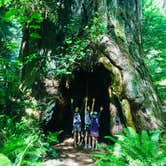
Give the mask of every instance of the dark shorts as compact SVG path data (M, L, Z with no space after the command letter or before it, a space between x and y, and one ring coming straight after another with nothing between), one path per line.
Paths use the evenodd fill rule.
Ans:
M79 123L75 123L77 124L73 124L73 132L77 132L75 131L80 132L81 132L81 124Z
M91 128L91 125L85 125L85 129L84 127L85 132L90 132Z

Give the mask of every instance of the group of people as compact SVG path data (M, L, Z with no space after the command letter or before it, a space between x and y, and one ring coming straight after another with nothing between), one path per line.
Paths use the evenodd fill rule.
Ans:
M88 105L88 97L85 97L84 117L84 127L82 126L83 122L82 123L81 118L82 120L79 107L75 107L73 114L73 130L74 142L74 146L76 147L80 145L84 144L84 148L87 149L93 149L91 150L97 149L97 145L99 134L99 124L100 114L103 109L102 105L99 112L94 111L95 98L92 99L92 104L91 109ZM72 106L74 101L72 98L71 100L71 104Z

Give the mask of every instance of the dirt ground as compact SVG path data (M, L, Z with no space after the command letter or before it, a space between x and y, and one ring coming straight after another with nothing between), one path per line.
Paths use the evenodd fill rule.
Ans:
M95 166L94 162L91 158L91 151L89 150L84 150L83 147L74 148L73 145L73 140L72 138L68 138L61 143L55 146L56 149L58 153L58 160L59 160L61 164L59 165L64 166Z

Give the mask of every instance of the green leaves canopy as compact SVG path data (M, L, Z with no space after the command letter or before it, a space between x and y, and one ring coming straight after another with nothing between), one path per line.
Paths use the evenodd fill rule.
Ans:
M165 44L166 38L166 16L164 7L160 5L165 2L162 0L160 2L155 0L144 0L143 3L143 44L145 56L145 61L151 73L154 83L159 91L160 97L164 100L166 100L166 48Z

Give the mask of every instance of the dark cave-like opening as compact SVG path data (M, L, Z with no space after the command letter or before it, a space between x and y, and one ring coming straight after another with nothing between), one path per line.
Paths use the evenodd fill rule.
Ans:
M66 99L67 103L65 103L65 106L57 105L55 106L54 111L52 118L48 124L46 128L51 131L56 131L63 130L64 135L69 135L69 137L72 133L72 113L70 105L70 99L73 98L74 102L73 107L79 106L81 110L81 114L83 127L84 125L84 99L87 95L88 99L88 104L91 108L92 102L92 98L95 98L95 102L94 109L95 111L99 112L100 107L101 105L104 109L101 113L100 119L99 124L100 122L100 130L99 128L100 139L102 140L105 136L110 134L110 116L109 105L110 101L109 97L108 88L111 84L111 76L109 71L105 69L102 65L98 64L93 70L94 71L87 71L79 69L73 73L74 77L69 83L69 88L67 89L62 86L61 90L62 96Z
M95 102L94 109L95 111L99 112L100 106L101 106L105 109L101 112L100 121L100 128L99 132L100 134L100 138L102 138L106 135L110 134L110 122L109 103L110 99L109 101L108 87L109 87L111 83L111 79L109 71L107 71L102 65L98 65L92 70L94 71L89 72L81 70L75 71L74 76L75 76L73 80L71 81L70 86L70 97L74 98L75 102L74 106L78 106L82 109L81 113L82 121L84 121L84 99L87 95L88 99L88 104L91 108L92 104L92 99L95 98ZM83 125L84 127L84 122Z

